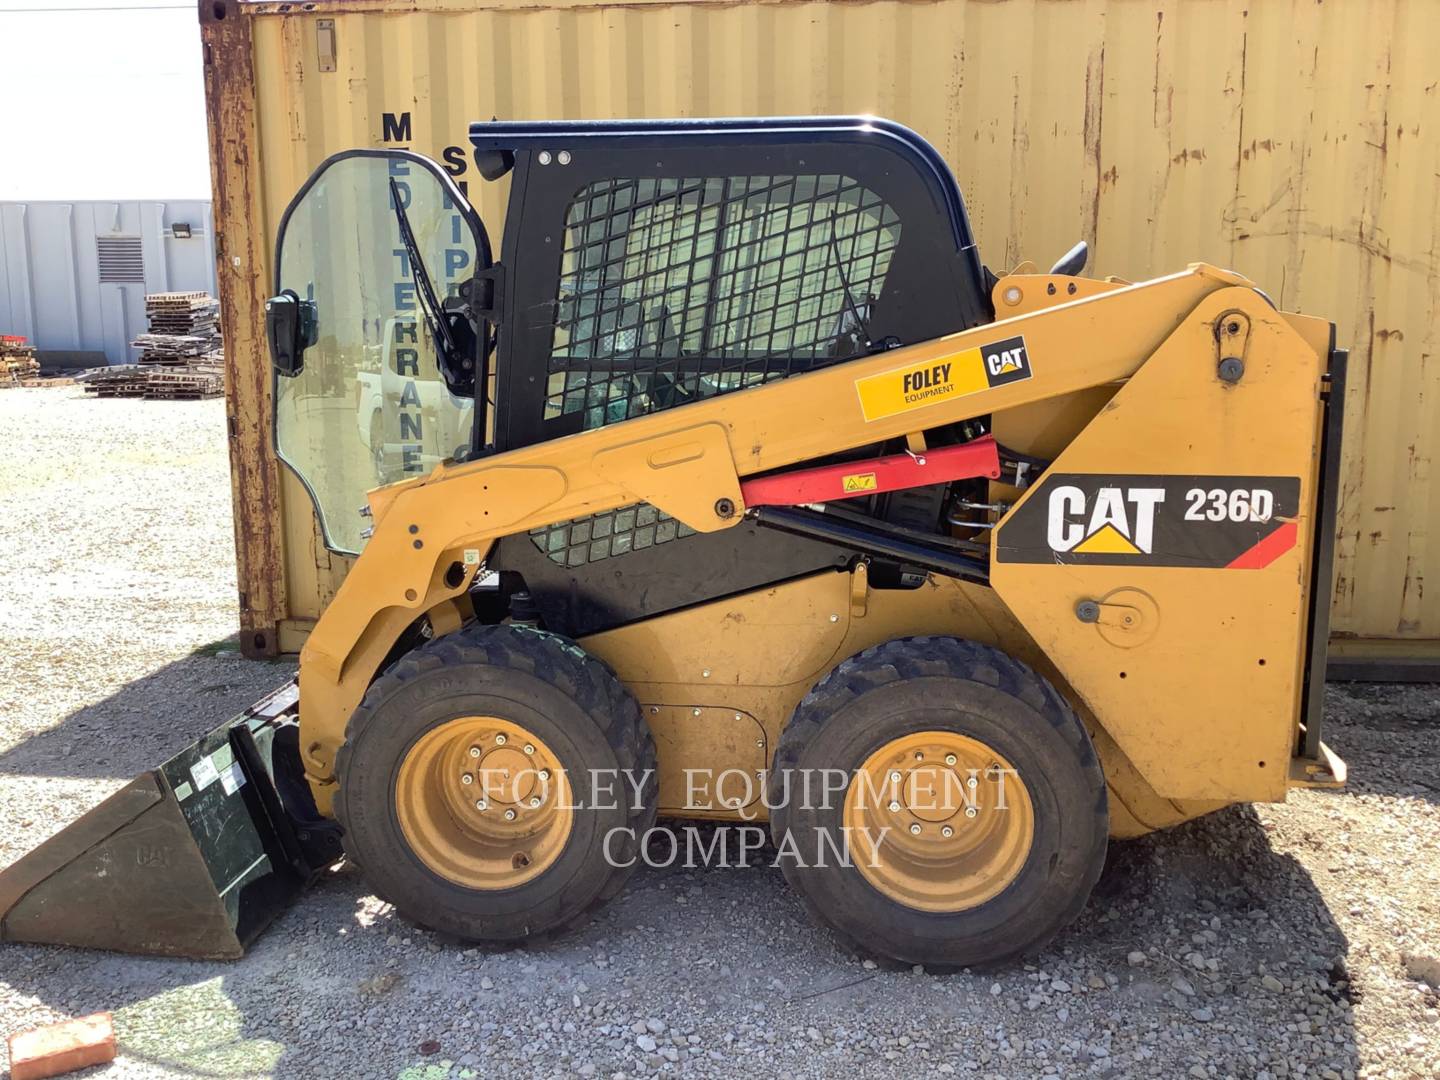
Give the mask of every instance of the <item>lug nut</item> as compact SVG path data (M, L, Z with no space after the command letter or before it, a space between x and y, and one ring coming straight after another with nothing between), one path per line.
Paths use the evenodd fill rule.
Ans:
M494 740L497 745L504 745L507 741L507 735L500 733L496 735Z
M517 817L515 809L507 809L504 814L505 821L513 821Z
M889 780L894 783L899 783L902 778L900 771L892 771L889 775Z
M488 809L488 802L483 799L476 801L475 808L480 811L484 811Z
M541 799L537 796L532 796L529 801L530 807L535 808L541 806Z
M473 774L465 773L461 775L461 783L466 786L473 784L474 779L472 775Z
M471 758L479 758L481 755L481 749L477 746L471 746L468 751Z
M971 806L966 808L965 813L968 819L976 817L978 812L975 807Z
M543 781L548 781L550 778L550 769L543 769L538 772L539 778Z
M954 753L945 755L945 763L949 766L954 766L957 762L957 757Z
M917 823L910 825L910 831L912 835L918 835L922 832L921 826Z
M524 754L529 755L533 755L535 752L535 747L530 744L525 744L523 748Z
M977 777L972 776L967 779L967 786L972 789L976 788L978 784Z
M954 831L952 827L947 825L941 828L942 837L947 838L947 839L953 837Z
M888 809L892 813L898 813L900 809L900 804L896 800L889 803Z

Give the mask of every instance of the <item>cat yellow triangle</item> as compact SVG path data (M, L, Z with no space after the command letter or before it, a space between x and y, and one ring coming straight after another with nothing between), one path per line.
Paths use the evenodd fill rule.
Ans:
M1140 554L1139 549L1112 525L1107 524L1073 548L1074 553L1099 554Z

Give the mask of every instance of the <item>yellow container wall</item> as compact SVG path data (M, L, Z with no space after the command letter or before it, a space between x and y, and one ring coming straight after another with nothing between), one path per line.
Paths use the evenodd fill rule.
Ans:
M963 188L986 263L1000 271L1027 257L1045 265L1082 237L1092 244L1091 273L1144 279L1201 259L1237 269L1262 284L1281 307L1332 318L1351 353L1334 627L1339 636L1440 639L1440 588L1424 596L1423 579L1440 577L1440 499L1430 478L1440 438L1440 363L1436 311L1440 298L1440 101L1432 44L1440 38L1440 6L1415 0L1025 0L713 3L469 2L465 0L346 0L301 5L223 1L224 20L202 13L207 42L218 211L243 204L255 218L221 229L238 244L241 228L261 230L243 267L221 255L222 291L252 290L244 304L227 296L227 311L244 319L269 290L269 249L288 198L327 155L352 146L403 145L454 163L499 243L504 189L476 176L465 134L471 120L837 113L878 113L911 125L944 153ZM227 325L237 427L237 532L249 627L284 623L281 646L293 647L345 572L319 545L305 492L285 473L254 498L266 474L264 356L255 326ZM334 20L334 71L322 66L319 19ZM283 592L258 580L278 564L283 566ZM254 148L242 163L237 147L247 129Z

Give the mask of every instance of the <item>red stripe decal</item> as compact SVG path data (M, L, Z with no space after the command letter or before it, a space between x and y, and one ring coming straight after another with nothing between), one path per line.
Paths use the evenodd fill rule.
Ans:
M1295 546L1298 534L1297 522L1284 522L1227 565L1227 569L1263 569Z

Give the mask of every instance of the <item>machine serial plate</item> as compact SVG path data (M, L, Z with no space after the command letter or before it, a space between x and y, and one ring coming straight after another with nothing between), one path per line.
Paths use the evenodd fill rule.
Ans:
M1032 377L1032 372L1024 338L1016 336L924 363L903 366L858 379L856 387L865 422L871 422Z
M1106 474L1057 474L1047 476L1001 524L995 538L995 557L1001 563L1034 563L1172 566L1261 570L1292 549L1297 542L1300 481L1297 477Z

